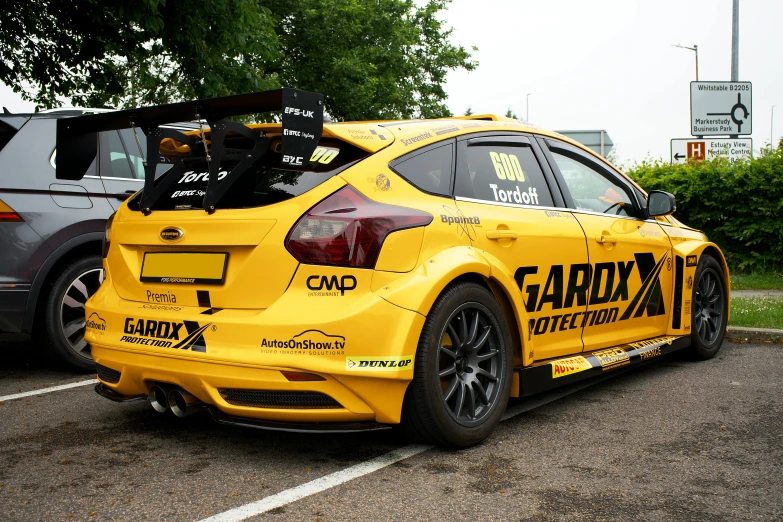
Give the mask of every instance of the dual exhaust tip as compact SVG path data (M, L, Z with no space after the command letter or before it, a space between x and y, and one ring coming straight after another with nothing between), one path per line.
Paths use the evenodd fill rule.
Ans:
M176 387L158 384L155 384L150 388L148 398L150 403L154 410L160 413L164 413L169 410L176 416L182 418L192 415L199 412L204 408L204 404L197 398L188 392Z

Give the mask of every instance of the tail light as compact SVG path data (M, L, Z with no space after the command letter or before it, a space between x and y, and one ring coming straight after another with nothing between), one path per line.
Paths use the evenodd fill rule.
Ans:
M113 213L108 219L106 225L102 245L102 257L106 258L108 254L110 245L110 240L112 223L116 213Z
M0 222L22 222L24 221L19 214L15 211L8 205L1 200L0 201Z
M288 251L301 263L362 268L374 268L385 238L394 231L429 225L433 218L430 214L412 209L375 202L366 198L350 186L346 186L328 197L306 213L289 232L285 244Z

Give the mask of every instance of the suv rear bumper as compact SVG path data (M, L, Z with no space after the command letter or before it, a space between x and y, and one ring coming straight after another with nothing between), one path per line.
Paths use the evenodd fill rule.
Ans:
M26 306L29 295L29 285L15 285L15 288L4 288L0 287L0 332L12 332L16 333L22 331Z

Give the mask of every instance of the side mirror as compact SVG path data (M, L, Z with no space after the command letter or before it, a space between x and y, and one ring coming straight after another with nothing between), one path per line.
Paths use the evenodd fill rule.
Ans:
M676 200L673 194L663 191L653 190L648 195L648 202L647 209L650 217L669 215L676 211Z

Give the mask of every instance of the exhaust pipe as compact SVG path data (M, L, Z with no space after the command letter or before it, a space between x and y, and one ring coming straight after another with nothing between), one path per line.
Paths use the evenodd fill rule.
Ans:
M191 394L183 390L175 388L170 391L167 396L169 408L178 417L183 418L199 412L203 409L204 405L200 400Z
M170 388L160 385L154 385L149 389L148 399L154 410L160 413L165 413L169 408L168 393L169 395Z

